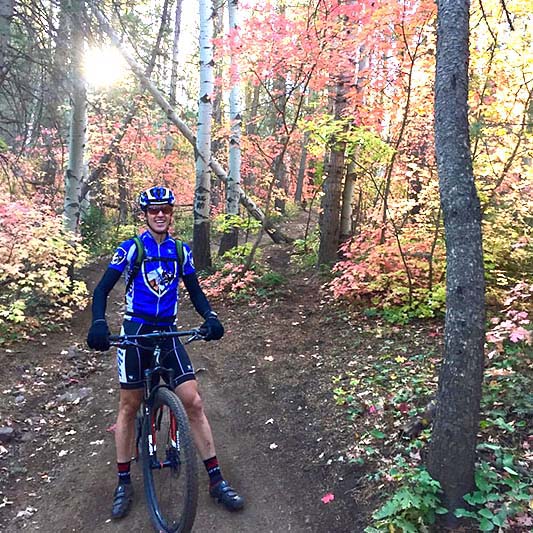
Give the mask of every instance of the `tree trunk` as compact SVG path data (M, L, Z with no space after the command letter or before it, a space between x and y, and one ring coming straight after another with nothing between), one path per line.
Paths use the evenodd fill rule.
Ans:
M177 0L176 4L174 20L174 27L171 71L169 93L169 102L172 107L175 107L176 101L176 92L178 76L179 58L179 42L181 30L181 24L182 6L183 0ZM174 144L172 135L168 134L166 138L165 143L165 154L170 154Z
M286 84L286 78L278 75L274 82L273 92L276 103L273 107L273 112L275 113L274 120L273 134L280 137L280 151L274 159L272 172L273 172L276 188L281 192L282 196L275 195L274 207L284 214L286 205L285 195L287 188L287 184L285 158L286 149L288 142L287 135L282 133L287 105Z
M194 209L194 218L193 241L195 262L198 270L205 270L211 266L210 240L209 234L210 222L210 206L211 172L209 163L211 156L211 133L213 102L212 97L214 89L213 56L212 40L213 36L213 22L212 17L213 9L212 0L199 0L200 24L200 80L198 120L196 147L196 179Z
M322 205L322 215L320 219L320 241L318 255L318 265L333 263L338 259L337 253L339 245L340 223L340 204L345 162L345 142L336 142L333 138L333 146L330 154L328 172L324 185L324 195ZM346 106L346 94L348 87L348 81L343 73L338 75L334 107L335 111L334 115L336 120L342 119Z
M258 84L253 86L251 96L248 92L249 99L248 97L246 104L246 108L250 110L248 119L246 127L246 135L256 135L257 131L257 126L256 122L257 120L260 97L260 84Z
M87 122L86 89L82 68L84 47L83 27L81 14L82 4L77 0L73 0L70 5L71 52L72 56L71 78L72 83L70 131L69 156L68 166L65 177L64 212L65 226L76 235L79 231L80 211L80 192L84 167L84 153L86 138Z
M8 69L7 58L7 50L10 40L10 28L12 16L13 16L14 0L0 0L0 85Z
M118 195L118 203L119 213L118 224L121 225L125 224L127 220L128 210L128 188L127 184L128 180L128 173L123 158L118 154L115 159L118 178L117 177Z
M301 204L304 187L304 184L307 167L307 145L310 136L310 132L306 131L303 136L302 143L301 153L298 171L297 181L294 200L297 204Z
M447 263L445 337L444 358L440 373L435 419L428 459L428 469L432 476L440 481L443 491L442 503L451 512L446 516L447 524L453 526L457 521L452 513L454 509L465 506L463 496L474 488L474 473L476 437L478 431L483 363L485 308L480 206L474 182L470 148L468 116L469 0L438 0L437 62L435 90L435 140L442 210L444 217Z
M171 105L175 105L176 101L176 91L178 75L178 70L179 64L178 60L179 56L179 42L181 30L181 26L182 6L183 0L177 0L176 4L174 20L174 33L173 38L172 61L169 94L169 100Z
M225 146L226 142L225 135L221 134L224 128L225 116L224 90L220 86L215 86L213 97L211 149L212 157L218 158L226 152ZM215 58L214 73L214 79L223 79L223 66L224 61L217 61L218 57L216 41L223 39L224 31L225 0L213 0L213 12L212 16L213 24L213 37L214 41L213 50L213 57ZM220 206L223 200L223 195L225 191L223 184L216 180L212 180L211 185L211 204L214 208Z
M242 120L238 54L237 47L233 46L231 51L230 68L231 81L230 104L230 113L231 131L229 147L229 168L228 179L226 183L226 215L237 216L239 212L239 196L241 177L241 151L240 147ZM234 227L222 235L219 251L219 255L223 255L227 251L238 245L238 227ZM238 0L228 0L229 25L230 33L233 32L235 40L239 31Z
M352 161L348 166L342 195L342 205L340 227L340 241L343 242L349 239L352 234L352 216L353 208L352 204L355 187L355 165Z

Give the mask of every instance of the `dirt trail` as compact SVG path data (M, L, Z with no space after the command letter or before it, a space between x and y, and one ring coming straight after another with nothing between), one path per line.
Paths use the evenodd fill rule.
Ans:
M246 498L246 507L241 513L229 513L211 501L207 493L207 475L200 464L201 491L194 532L247 533L291 532L356 533L364 530L350 493L352 473L326 459L335 453L334 418L330 387L331 367L321 355L325 349L324 311L320 304L318 279L304 277L288 267L288 248L277 244L264 251L278 272L281 268L288 279L278 294L257 306L225 302L214 305L226 325L226 334L220 342L191 344L190 353L196 368L206 368L198 376L224 474ZM77 314L68 329L0 352L2 387L0 398L0 427L10 423L15 430L15 438L0 447L2 481L0 487L0 530L9 532L22 530L52 532L139 532L152 530L144 503L140 465L132 467L136 494L133 510L123 521L109 521L110 503L115 481L113 434L108 429L114 422L117 398L114 353L97 354L84 350L84 340L90 318L88 309ZM112 329L118 331L122 296L116 288L107 310ZM198 326L198 319L189 302L182 302L180 322L187 326ZM91 290L101 273L102 264L88 270L88 283ZM325 505L320 498L335 489L335 502Z

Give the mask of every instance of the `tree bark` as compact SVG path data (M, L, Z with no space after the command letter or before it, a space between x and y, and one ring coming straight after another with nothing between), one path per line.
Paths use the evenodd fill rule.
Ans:
M286 83L285 77L279 75L275 78L273 91L276 104L273 108L274 115L274 123L273 134L280 137L280 150L274 159L272 171L274 176L275 184L282 196L275 195L274 207L282 213L285 213L285 203L286 205L285 194L287 189L287 185L285 157L286 150L289 140L286 133L282 134L283 128L286 121L285 117L287 106Z
M212 157L218 158L226 152L226 138L222 133L225 121L225 105L224 98L225 96L223 88L215 85L212 98L213 104L212 118L213 122L212 127L212 134L211 151ZM213 24L213 37L214 41L213 50L213 57L215 58L214 71L214 79L223 79L224 61L218 61L217 40L223 39L224 25L225 5L225 0L213 0L213 12L212 16ZM223 201L223 196L225 192L224 184L216 180L212 180L211 185L211 205L217 208Z
M229 146L229 172L226 184L226 214L230 216L239 216L239 196L241 177L241 150L240 145L242 121L238 50L237 46L232 46L230 62L231 89L230 96L230 114L231 132ZM238 227L234 227L222 235L219 251L219 255L223 255L227 251L238 245ZM239 25L238 0L228 0L229 26L230 32L234 33L234 39L238 38Z
M257 132L257 122L258 112L260 97L260 92L261 86L258 84L251 87L251 93L252 94L248 93L248 98L246 104L246 108L250 110L248 119L246 127L246 135L255 135Z
M82 6L79 0L72 0L70 7L70 15L69 19L71 39L72 68L71 73L72 86L69 155L69 161L65 176L64 213L65 226L76 235L79 231L80 211L80 192L84 168L84 153L86 137L87 123L86 88L82 67L84 47L83 27L81 14Z
M352 204L355 187L355 165L352 161L348 166L346 174L342 196L342 204L340 224L340 236L339 238L340 242L344 242L350 238L352 234L352 218L353 208Z
M322 214L320 220L320 241L318 255L318 265L334 263L337 259L340 232L340 205L345 162L345 149L347 144L343 141L337 142L333 139L334 144L330 154L328 172L324 185L324 195L322 205ZM347 104L346 99L346 94L348 87L348 81L344 73L338 74L334 107L335 111L334 115L336 120L340 120L343 116Z
M213 7L212 0L199 0L200 26L200 80L197 135L196 146L196 179L194 209L193 245L196 266L200 271L211 267L210 238L209 239L210 217L211 170L209 164L211 156L211 132L213 103L212 98L214 89L213 54L213 47L212 43L213 35Z
M443 490L442 504L451 512L446 516L447 525L454 526L457 521L452 513L454 509L465 506L463 496L474 488L474 469L483 369L484 324L485 320L484 283L481 231L481 214L479 200L475 186L471 159L468 118L469 0L438 0L437 61L435 90L435 139L441 203L444 218L447 264L446 287L447 300L446 305L444 357L440 373L435 419L428 459L428 469L432 476L440 482Z

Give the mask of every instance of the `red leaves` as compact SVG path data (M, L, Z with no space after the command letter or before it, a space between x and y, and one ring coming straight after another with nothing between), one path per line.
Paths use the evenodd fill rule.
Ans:
M408 413L409 409L410 409L407 403L403 402L402 402L398 405L397 409L403 414L404 414Z
M329 492L330 493L326 493L321 499L321 501L325 504L327 504L333 501L334 501L335 497L333 493Z

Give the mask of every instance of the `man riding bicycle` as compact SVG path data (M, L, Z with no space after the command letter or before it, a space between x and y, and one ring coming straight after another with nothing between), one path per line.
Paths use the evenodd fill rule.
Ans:
M107 269L94 291L92 305L92 322L87 339L88 347L101 351L110 349L109 330L105 316L108 295L120 277L124 274L126 283L125 313L121 334L142 334L154 331L176 331L176 319L179 295L178 291L179 279L182 279L196 310L204 320L201 330L208 341L220 339L224 333L224 328L200 287L195 271L191 249L185 244L172 238L169 234L175 198L171 190L164 187L153 187L140 194L139 205L145 215L147 230L138 237L144 250L144 260L138 266L139 243L132 239L125 241L117 248ZM129 511L133 494L130 475L131 445L135 430L135 417L143 396L143 374L150 362L150 351L134 347L117 349L117 362L120 386L119 406L115 432L118 480L113 499L112 518L122 518ZM176 375L173 385L186 410L195 443L209 476L209 491L211 496L231 511L243 508L244 500L223 478L216 455L212 431L203 406L192 363L184 347L178 339L170 339L165 347L171 350L166 365L174 369ZM180 262L178 246L183 246L183 257Z

